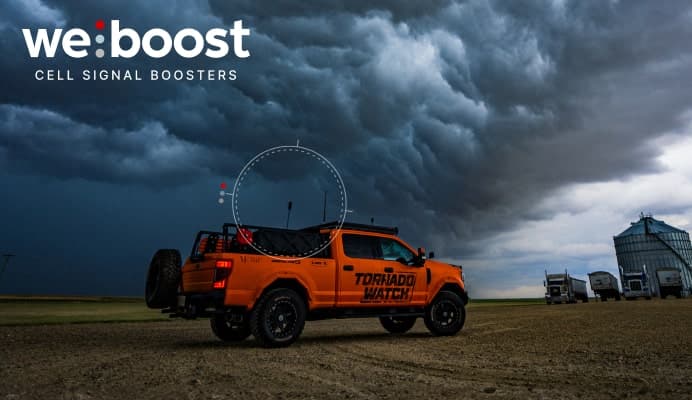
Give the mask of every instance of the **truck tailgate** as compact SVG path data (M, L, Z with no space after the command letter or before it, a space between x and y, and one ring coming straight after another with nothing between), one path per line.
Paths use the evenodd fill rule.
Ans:
M215 273L215 260L205 260L198 262L189 262L184 265L182 269L182 284L183 292L207 292L213 290L213 285Z

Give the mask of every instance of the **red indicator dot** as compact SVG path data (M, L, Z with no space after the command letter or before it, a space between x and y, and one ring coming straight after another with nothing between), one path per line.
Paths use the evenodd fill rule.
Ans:
M100 19L96 21L95 25L96 29L101 30L103 30L105 28L105 24L104 20Z
M223 181L220 185L220 189L225 190L227 188L227 184L224 182Z

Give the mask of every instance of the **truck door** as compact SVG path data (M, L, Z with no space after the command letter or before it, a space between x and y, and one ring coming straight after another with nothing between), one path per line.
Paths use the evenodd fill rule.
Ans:
M378 239L380 250L380 256L378 262L381 265L384 272L389 272L393 270L395 278L388 276L386 279L387 285L385 288L386 291L391 289L391 295L385 299L385 303L394 305L398 304L418 306L425 305L427 296L427 275L425 267L421 265L414 265L415 258L416 254L401 242L392 238L380 237ZM391 282L395 279L397 282Z
M412 265L415 253L406 246L395 239L373 235L343 233L342 237L343 249L343 262L339 269L339 292L337 298L337 306L344 307L367 307L424 305L426 300L427 292L426 272L424 267Z
M338 257L341 261L338 267L337 307L359 307L369 305L362 302L366 292L366 288L370 286L376 273L380 272L380 267L376 259L378 242L376 237L368 235L359 234L341 233L341 250L342 254Z

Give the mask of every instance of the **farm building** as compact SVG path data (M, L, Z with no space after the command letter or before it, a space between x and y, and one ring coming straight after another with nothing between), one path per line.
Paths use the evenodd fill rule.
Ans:
M665 290L666 282L659 282L659 276L664 276L664 271L677 270L680 277L683 295L689 295L692 288L692 246L688 232L671 226L648 215L641 214L639 221L631 223L630 227L618 235L614 239L617 260L621 270L621 275L638 272L645 272L647 277L651 295L660 296L663 288ZM624 280L621 276L624 285Z

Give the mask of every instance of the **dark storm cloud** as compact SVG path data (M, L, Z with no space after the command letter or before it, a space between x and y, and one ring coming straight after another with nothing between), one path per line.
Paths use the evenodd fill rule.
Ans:
M143 126L138 131L110 130L77 122L53 112L16 106L0 105L0 143L5 151L0 158L0 163L5 169L67 178L77 176L88 179L124 182L146 181L153 184L163 181L172 181L181 176L204 175L208 173L207 165L212 157L212 151L199 145L184 141L169 135L160 123L154 122Z
M228 175L238 171L246 159L269 146L295 143L296 139L330 157L345 178L355 218L364 221L371 217L401 225L414 237L461 255L465 239L488 237L518 221L537 217L531 205L555 189L570 183L601 180L658 168L647 141L664 133L677 131L692 98L686 86L692 61L688 44L691 31L689 3L570 1L538 2L381 2L376 7L362 1L292 2L153 2L123 4L119 2L36 1L31 11L17 2L10 3L13 17L2 18L1 52L18 54L0 63L4 91L0 96L0 154L10 170L102 181L181 183L200 175ZM236 82L174 83L35 83L30 73L38 63L27 58L18 28L50 25L89 26L99 18L120 18L126 25L145 29L159 25L169 28L227 26L242 17L253 31L245 44L253 55L247 60L188 61L170 57L159 63L171 68L237 68L239 78ZM140 57L127 62L103 61L105 67L149 68L158 64Z

